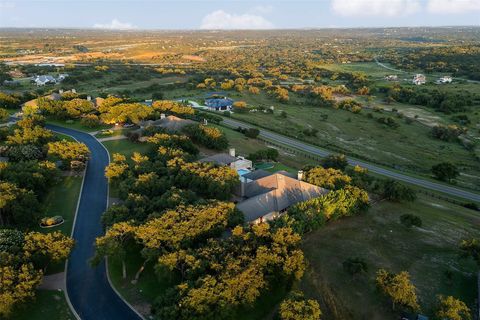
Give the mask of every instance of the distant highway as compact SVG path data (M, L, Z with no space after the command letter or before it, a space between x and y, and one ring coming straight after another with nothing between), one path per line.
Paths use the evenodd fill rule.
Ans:
M412 184L420 187L458 197L466 200L480 203L480 194L475 193L451 186L433 182L425 179L413 177L366 162L352 158L348 158L349 164L352 165L358 165L369 170L370 171L387 177ZM233 128L241 127L248 128L256 128L260 130L260 137L270 141L275 142L315 155L322 157L325 157L331 154L329 151L276 133L262 129L247 123L229 118L223 118L223 124Z

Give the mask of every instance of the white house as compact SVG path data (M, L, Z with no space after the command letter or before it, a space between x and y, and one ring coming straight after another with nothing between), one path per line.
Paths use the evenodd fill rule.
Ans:
M35 82L37 86L43 86L47 84L53 84L57 83L57 81L53 76L47 75L43 75L39 76L36 76L33 81Z
M236 156L234 147L229 150L229 154L223 153L213 155L199 160L201 162L205 162L214 163L221 166L228 166L233 169L237 170L248 169L248 170L252 169L253 165L252 161L245 158L241 156Z
M437 80L437 84L443 84L452 83L453 79L451 76L444 76L442 77Z
M57 81L60 82L62 81L70 75L67 74L59 74L57 78Z
M413 84L418 85L422 85L426 83L426 76L422 74L416 74L413 79L412 82Z

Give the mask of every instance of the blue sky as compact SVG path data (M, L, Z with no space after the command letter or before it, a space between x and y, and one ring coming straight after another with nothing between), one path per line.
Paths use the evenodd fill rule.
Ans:
M175 1L161 0L136 1L130 0L49 0L0 0L0 27L63 27L117 29L257 29L353 27L420 26L480 25L480 0L311 0L307 1L283 0L258 1L228 0L179 0Z

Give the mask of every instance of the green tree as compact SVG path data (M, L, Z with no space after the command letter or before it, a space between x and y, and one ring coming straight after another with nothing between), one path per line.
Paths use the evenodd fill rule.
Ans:
M392 303L392 307L395 311L395 306L398 304L408 308L414 311L416 311L420 309L417 299L416 290L415 286L411 282L409 273L405 271L395 274L389 272L384 269L377 270L376 283L381 292L391 299Z
M457 168L454 164L448 162L444 162L433 166L431 170L435 178L442 181L447 181L447 182L451 181L456 178L459 174L459 172Z
M57 231L48 233L32 232L25 235L25 240L23 248L25 256L28 260L33 262L35 266L45 269L51 263L56 263L65 260L69 255L74 245L74 240Z
M9 316L16 305L26 302L28 300L33 298L35 294L35 288L40 284L42 277L42 272L35 269L31 263L24 263L17 265L5 264L5 261L0 262L0 316L5 317ZM2 260L8 260L3 257L2 257Z
M128 163L127 165L125 156L117 153L114 154L113 155L113 160L105 169L105 176L111 181L119 181L122 179L120 178L125 178L129 168Z
M122 275L123 279L126 279L127 273L125 261L127 252L126 249L127 242L132 239L135 231L135 227L131 223L127 222L122 222L114 224L111 228L110 227L107 231L105 235L96 239L96 252L93 261L94 264L98 264L105 256L112 258L119 259L122 263Z
M342 171L331 168L315 167L311 169L304 172L304 180L309 183L316 185L323 188L336 190L342 188L351 183L351 178L348 176L343 174Z
M444 297L446 296L439 295L438 297L437 295L438 303L436 314L438 318L445 320L471 320L470 310L465 303L460 300L450 296Z
M10 225L22 227L26 227L35 224L39 216L40 205L34 193L31 191L18 187L13 183L2 181L0 179L0 226L5 226Z
M88 161L90 154L88 147L83 143L71 141L64 140L60 141L47 143L48 154L49 156L63 160L70 168L73 161L78 161L84 163Z
M279 320L320 320L322 312L321 312L319 304L316 300L310 299L304 299L302 292L294 292L290 294L288 299L283 300L280 305L279 312Z
M0 92L0 107L3 108L12 109L18 107L20 103L20 101L17 97Z
M338 155L333 155L333 154L326 157L321 161L321 165L326 168L331 168L339 170L344 171L345 169L348 165L348 161L345 155L342 154Z
M474 259L480 267L480 241L477 239L469 239L467 240L463 240L460 245L460 248L462 252L462 256L465 257L470 257Z
M2 108L0 108L0 122L3 121L4 121L8 120L9 116L10 116L7 110Z
M349 258L345 260L342 264L343 267L345 271L347 271L350 275L354 276L361 273L367 272L368 269L367 264L363 259L357 257L355 258Z
M413 202L416 198L416 194L415 190L395 180L391 179L386 179L381 182L378 188L378 192L386 199L390 201L400 202L401 201L406 201Z

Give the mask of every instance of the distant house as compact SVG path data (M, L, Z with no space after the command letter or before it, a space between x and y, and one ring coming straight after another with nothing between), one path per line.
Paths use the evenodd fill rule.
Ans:
M245 200L238 203L237 207L244 215L246 221L256 224L265 221L273 220L287 210L290 206L327 194L328 190L319 187L308 183L285 175L281 173L275 173L241 185L241 192Z
M439 78L436 83L439 84L445 84L452 83L453 79L451 76L444 76L440 78Z
M385 77L385 80L390 81L398 81L398 76L396 75L389 75Z
M413 79L412 82L413 84L418 85L422 85L426 83L426 76L422 74L416 74Z
M100 107L103 103L105 99L101 97L97 97L92 100L95 108L96 108Z
M33 80L37 86L43 86L47 84L53 84L57 83L57 81L53 76L47 75L42 75L40 76L36 76Z
M172 115L168 116L164 116L166 115L162 113L160 119L156 120L152 120L140 121L139 125L141 129L151 126L160 127L164 129L169 132L178 132L182 130L185 126L190 125L195 123L194 121L177 117Z
M209 98L205 99L205 104L209 109L217 111L226 111L231 110L234 102L233 100L226 97L211 97L213 98Z
M140 103L145 105L151 107L153 103L153 100L152 99L148 99L143 102L140 102Z
M37 86L43 86L47 84L54 84L58 83L62 81L70 75L67 74L58 74L60 75L56 78L50 75L43 75L34 77L33 80Z
M70 75L66 74L59 74L58 78L57 76L57 81L60 82L62 81Z
M253 162L241 156L236 156L234 147L229 150L229 154L225 153L216 154L205 158L200 159L199 162L204 162L213 163L220 166L227 166L238 171L243 170L247 170L242 172L246 172L253 168Z

